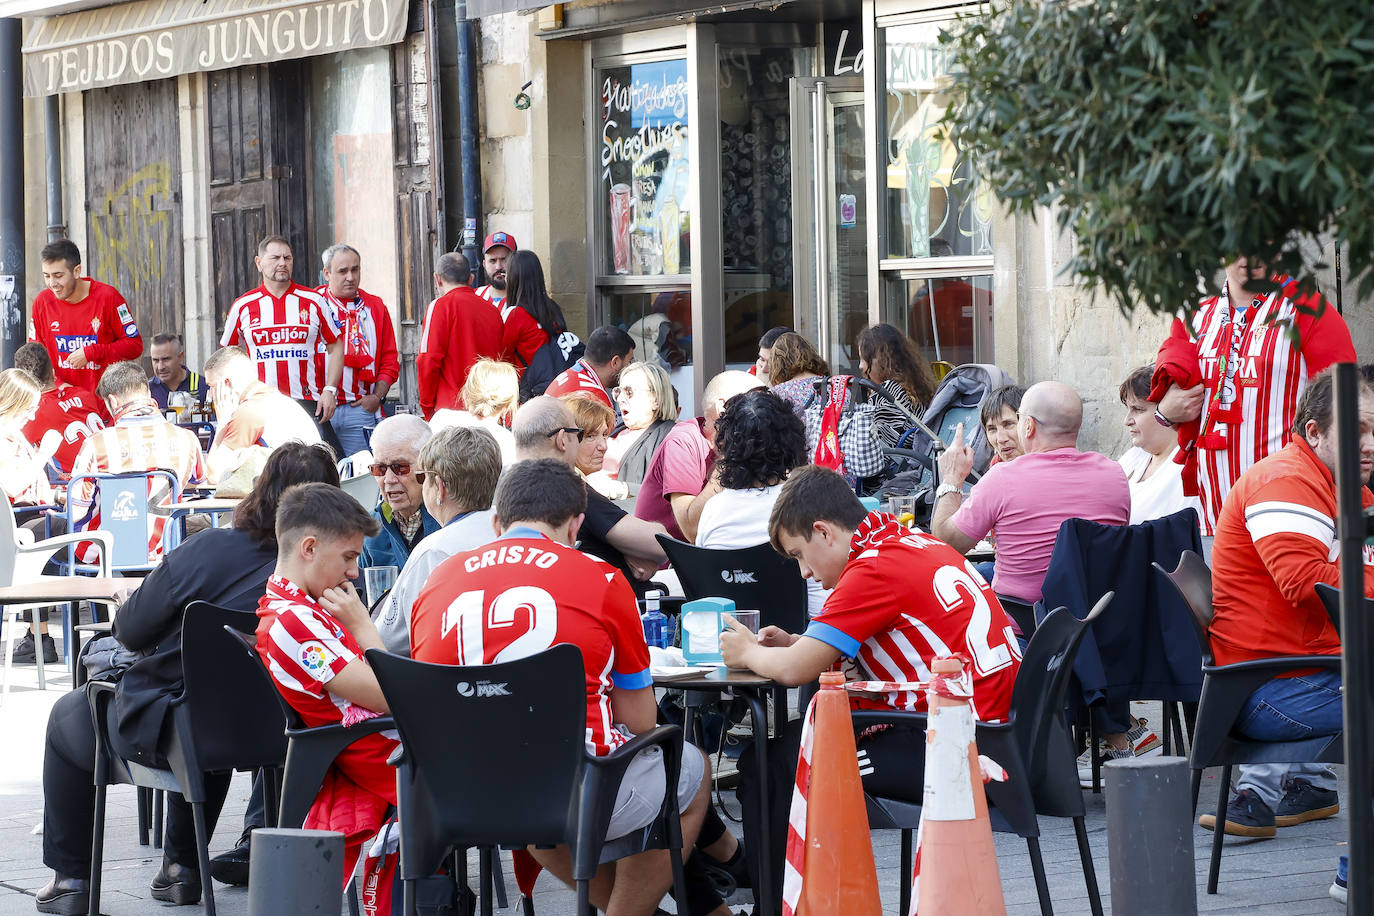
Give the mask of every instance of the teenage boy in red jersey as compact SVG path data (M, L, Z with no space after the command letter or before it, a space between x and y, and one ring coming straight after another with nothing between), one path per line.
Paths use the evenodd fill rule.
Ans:
M505 471L496 494L494 526L500 537L481 548L456 554L437 567L412 607L411 632L414 659L443 664L478 665L524 657L561 643L580 648L586 668L587 750L605 756L636 734L654 728L657 714L648 654L634 592L621 572L573 548L585 512L587 488L569 465L549 458L518 462ZM664 850L651 850L605 865L591 885L592 902L609 915L653 914L672 882L670 863ZM638 754L624 776L606 838L613 839L649 825L662 804L665 782L661 752L655 748ZM686 746L677 788L684 843L691 850L709 802L710 776L704 754ZM571 861L567 847L528 850L548 870L571 885ZM730 914L717 900L711 913Z
M106 367L117 362L137 359L142 355L143 341L128 304L114 287L81 275L81 256L76 244L64 239L46 245L40 252L45 286L31 304L29 339L41 343L48 352L58 380L92 392L96 390Z
M382 640L350 581L358 576L363 537L377 534L379 524L353 499L336 486L321 482L293 486L282 495L276 517L278 561L258 607L257 648L279 691L308 727L332 724L350 725L389 712L386 700L363 652L370 648L383 648ZM330 769L306 819L305 829L340 830L346 838L344 873L347 882L364 841L380 829L386 807L397 803L395 770L386 763L398 742L380 734L366 737L341 752Z
M930 535L910 530L885 513L866 513L844 478L829 469L810 465L793 471L775 503L769 522L770 540L777 551L798 560L802 574L833 590L822 611L800 636L767 626L757 636L733 620L721 637L722 655L730 668L746 668L790 686L810 682L839 661L851 680L927 682L930 664L937 658L960 652L971 658L974 714L982 721L1007 720L1020 654L1011 623L991 588L954 549ZM883 796L921 802L925 732L893 726L859 742L871 771L863 777L867 790ZM787 830L802 724L798 719L769 742L769 791L773 889L761 889L753 861L755 894L771 893L775 908L781 900ZM757 804L758 785L750 747L739 760L739 795L743 808L746 850L759 850ZM855 707L926 711L924 691L885 691L876 699L853 699Z
M27 371L37 382L42 392L35 417L22 430L31 443L40 441L44 433L51 430L62 436L62 444L53 457L64 477L69 476L75 460L86 438L109 423L110 417L103 402L93 393L56 380L53 364L46 349L36 341L22 345L15 353L15 367Z

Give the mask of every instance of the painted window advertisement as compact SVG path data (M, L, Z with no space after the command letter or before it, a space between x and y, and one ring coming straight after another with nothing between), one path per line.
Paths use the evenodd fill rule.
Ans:
M949 68L949 56L938 40L941 23L918 23L885 29L886 185L888 258L922 258L946 256L983 256L992 254L991 224L994 198L986 183L979 180L970 158L950 142L939 125L949 101L946 93L954 77Z
M690 266L690 218L688 196L690 186L688 84L685 58L633 64L599 70L600 93L600 180L597 184L602 230L601 255L603 275L660 276L688 273Z

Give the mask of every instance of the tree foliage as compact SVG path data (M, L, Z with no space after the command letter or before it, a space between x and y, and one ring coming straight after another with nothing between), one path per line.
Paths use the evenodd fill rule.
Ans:
M1304 263L1299 241L1329 233L1342 247L1365 295L1374 288L1369 270L1374 247L1374 16L1366 0L997 0L984 15L966 18L943 36L958 76L945 123L957 145L974 155L982 175L1015 211L1056 203L1060 225L1076 234L1073 270L1084 284L1100 283L1126 312L1139 305L1170 312L1197 298L1198 284L1211 285L1219 267L1240 255L1255 257L1311 286L1314 263Z

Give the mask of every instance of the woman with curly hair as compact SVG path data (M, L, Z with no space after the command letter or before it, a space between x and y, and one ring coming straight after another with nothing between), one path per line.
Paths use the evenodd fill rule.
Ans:
M769 543L768 520L782 485L793 468L807 464L805 426L787 402L770 390L752 390L729 399L716 422L714 445L717 455L713 476L706 488L711 491L701 512L696 541L698 546L714 548L737 548ZM816 581L808 580L808 615L818 615L828 593Z
M826 378L831 374L829 365L806 339L797 333L782 334L772 346L768 371L772 391L789 403L799 418L804 420L804 408L815 396L815 381L819 378Z
M879 323L864 329L858 337L857 344L860 357L859 367L863 377L881 386L892 400L877 399L874 414L875 426L885 446L895 446L900 435L912 425L907 415L921 416L934 393L936 383L926 362L920 358L910 340L891 324Z

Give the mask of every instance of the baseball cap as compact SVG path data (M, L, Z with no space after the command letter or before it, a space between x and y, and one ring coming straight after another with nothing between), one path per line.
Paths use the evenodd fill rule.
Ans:
M505 247L512 251L517 250L517 245L514 237L505 232L498 231L487 236L483 247L484 254L494 247L501 246Z

